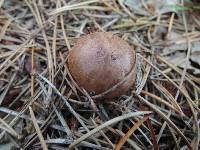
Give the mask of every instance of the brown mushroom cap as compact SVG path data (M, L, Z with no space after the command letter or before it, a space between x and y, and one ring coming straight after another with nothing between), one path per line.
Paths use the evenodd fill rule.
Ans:
M110 33L97 32L82 37L78 40L76 44L70 52L68 59L68 64L69 70L73 78L79 86L83 88L88 92L93 95L100 94L108 90L124 79L127 79L121 84L113 91L109 92L101 98L111 98L119 96L129 90L134 83L136 75L136 70L135 72L136 64L135 51L129 44L120 38Z

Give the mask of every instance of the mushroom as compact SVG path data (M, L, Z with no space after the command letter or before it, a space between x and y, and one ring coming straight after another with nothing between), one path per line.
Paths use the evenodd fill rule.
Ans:
M126 42L120 38L110 33L100 32L95 32L82 37L76 41L77 42L73 48L69 53L68 61L68 65L69 71L72 77L75 81L79 87L83 88L93 96L102 94L101 98L112 98L117 97L123 94L129 90L133 85L135 81L136 75L136 61L135 52L133 48Z

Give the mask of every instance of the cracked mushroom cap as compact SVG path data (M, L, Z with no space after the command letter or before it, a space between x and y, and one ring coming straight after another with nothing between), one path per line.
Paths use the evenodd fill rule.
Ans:
M92 33L82 37L79 39L73 48L69 53L68 62L68 67L71 74L77 85L84 89L92 95L96 95L104 93L100 98L112 98L117 97L123 94L129 90L134 84L136 76L136 63L135 52L133 48L126 42L120 38L110 33L96 32L97 33ZM103 92L107 92L106 94Z

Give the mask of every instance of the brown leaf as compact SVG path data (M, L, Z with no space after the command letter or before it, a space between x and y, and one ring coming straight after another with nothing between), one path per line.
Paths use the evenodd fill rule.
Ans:
M34 60L33 71L32 68L32 61L31 57L27 57L29 58L25 61L25 68L28 73L31 74L34 72L41 73L42 71L42 67L37 56L36 58L35 56Z
M159 148L158 143L156 138L155 129L153 127L151 122L149 118L148 117L147 122L148 128L150 129L150 133L153 141L153 149L155 150L159 150Z
M23 90L20 88L14 88L10 90L6 95L2 102L2 106L6 106L12 103L13 99L17 96L19 95L19 93Z

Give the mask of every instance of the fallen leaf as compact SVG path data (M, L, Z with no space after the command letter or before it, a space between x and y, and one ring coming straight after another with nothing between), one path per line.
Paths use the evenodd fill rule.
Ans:
M128 6L129 6L130 9L132 9L132 11L136 14L147 16L148 16L153 13L154 14L161 14L171 12L176 12L176 8L175 8L171 6L175 6L180 2L177 0L148 0L144 1L138 0L124 0L124 4Z
M28 57L26 61L25 62L25 67L26 71L30 74L33 73L32 66L32 61L31 57ZM34 71L38 73L41 73L42 71L42 67L39 61L38 57L35 57L34 60L33 64L34 62Z

